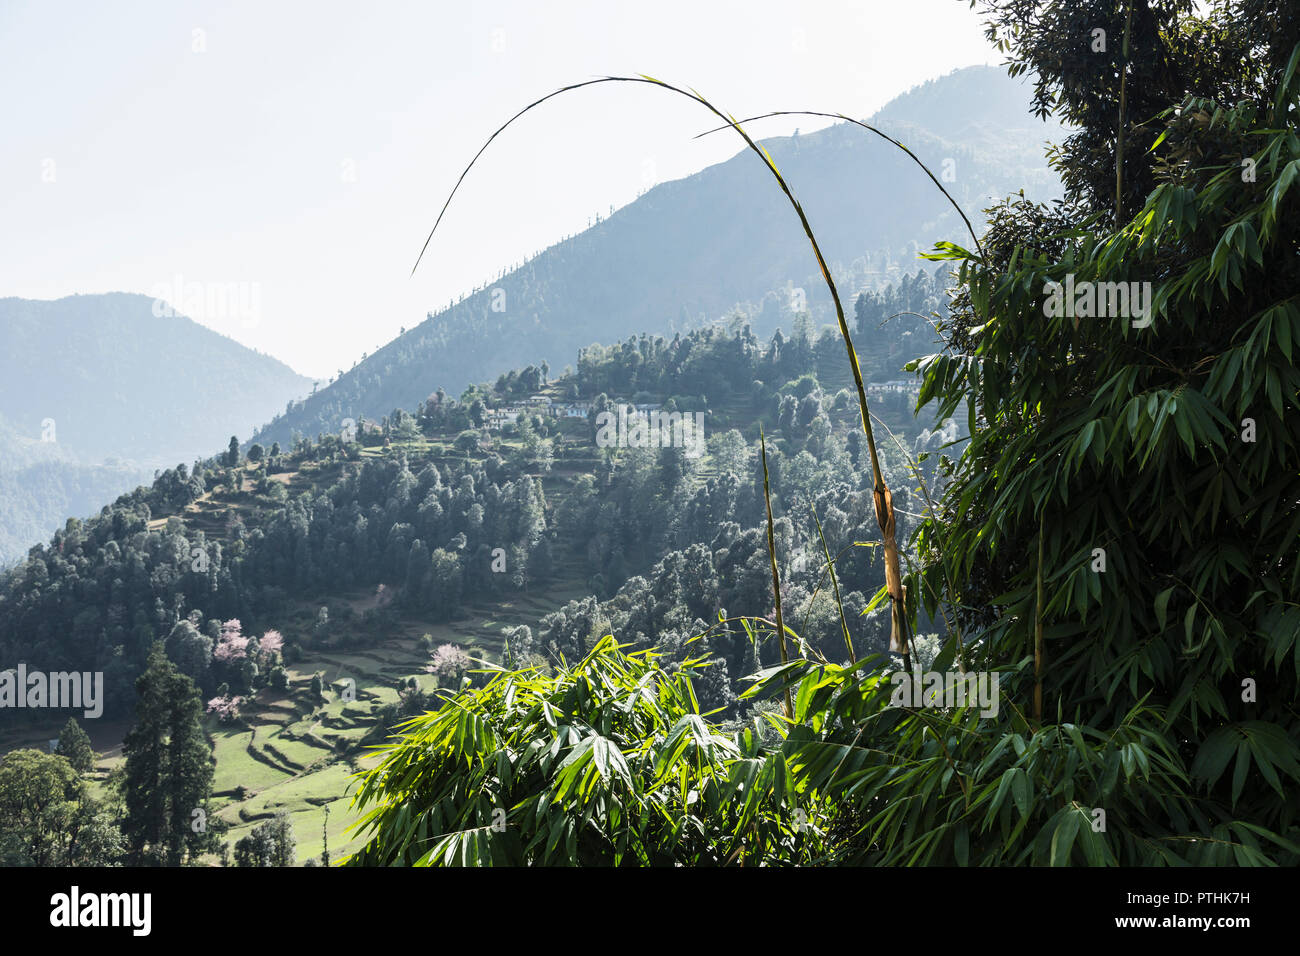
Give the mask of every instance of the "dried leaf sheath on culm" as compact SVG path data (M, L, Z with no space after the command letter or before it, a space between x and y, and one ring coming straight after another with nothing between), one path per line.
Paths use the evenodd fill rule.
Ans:
M910 640L905 609L905 596L901 578L900 560L895 535L895 519L892 503L892 494L888 488L882 485L874 490L873 496L877 521L880 528L883 546L887 588L891 599L891 615L890 652L906 654Z

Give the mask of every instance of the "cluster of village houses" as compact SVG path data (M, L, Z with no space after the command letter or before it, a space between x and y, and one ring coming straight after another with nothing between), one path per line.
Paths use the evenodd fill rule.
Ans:
M568 401L556 402L545 396L535 395L523 400L488 410L486 424L488 430L498 430L505 425L516 423L521 415L544 415L557 418L587 419L593 404L589 401ZM657 410L662 406L655 404L638 404L634 406L638 413L647 413Z
M490 430L500 430L504 425L515 425L521 415L540 415L566 419L587 419L593 404L589 401L555 401L543 394L534 396L487 410L486 427ZM865 388L868 393L915 393L920 385L914 381L899 380L886 382L866 383ZM662 407L658 402L628 405L629 410L636 409L631 417L646 416ZM377 432L381 429L377 423L363 419L359 428L363 432ZM613 405L626 404L614 400Z
M873 392L882 394L895 393L912 393L918 391L920 387L920 381L896 380L887 382L866 383L864 387L869 394Z
M545 415L556 418L587 419L592 407L591 401L555 401L544 395L535 395L522 400L488 410L486 424L488 430L498 430L508 424L513 426L521 415ZM897 393L902 395L918 391L919 383L915 381L898 380L886 382L868 383L864 386L868 392L879 394ZM628 405L642 415L646 415L661 408L659 403ZM613 405L621 404L615 399Z

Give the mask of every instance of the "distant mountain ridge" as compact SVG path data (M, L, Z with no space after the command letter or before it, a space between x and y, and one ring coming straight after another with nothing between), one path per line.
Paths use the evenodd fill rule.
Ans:
M47 539L53 530L63 527L68 516L90 517L125 492L152 481L153 469L135 463L115 462L82 464L55 443L23 438L0 417L0 446L6 450L0 457L0 569L22 557L28 548Z
M155 315L153 297L117 292L46 300L0 298L0 411L18 436L56 443L83 464L111 459L166 466L218 451L233 434L247 435L292 400L306 395L314 383L278 360L248 348L185 317Z
M13 560L73 516L87 516L152 477L153 471L215 454L235 435L246 435L310 391L313 382L272 357L258 353L185 317L154 315L154 299L138 294L111 293L47 300L0 298L0 567Z
M804 302L816 321L830 321L829 301L796 218L760 161L747 150L691 176L660 185L580 234L551 247L500 279L408 331L256 434L263 443L337 430L345 419L380 418L398 407L412 409L440 386L455 394L466 386L530 362L567 363L578 348L641 333L668 333L720 318L742 306L760 335L789 322L795 302ZM905 154L858 127L842 123L811 133L763 141L805 208L847 305L860 290L876 289L921 265L914 256L939 239L966 239L965 226L939 191ZM1044 158L1043 144L1061 129L1029 115L1030 88L995 67L961 69L898 97L878 113L879 124L895 133L937 174L974 222L993 199L1025 190L1042 201L1059 196L1059 184ZM455 239L437 236L422 268L437 269L437 243Z

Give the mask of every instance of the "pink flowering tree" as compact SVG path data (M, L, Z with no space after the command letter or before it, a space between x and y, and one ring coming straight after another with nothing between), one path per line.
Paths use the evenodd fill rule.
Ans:
M466 652L457 645L449 644L442 644L434 651L431 663L425 666L425 671L438 677L440 683L445 685L458 683L473 662Z
M206 709L207 713L215 714L219 722L224 724L234 721L239 715L238 709L244 698L240 697L231 697L227 695L215 697L208 701Z
M238 619L233 619L223 622L218 642L213 652L214 660L225 663L233 663L247 658L249 638L242 635L242 625Z
M269 662L274 655L282 653L284 643L282 634L277 630L272 629L264 633L259 642L259 652L264 663Z

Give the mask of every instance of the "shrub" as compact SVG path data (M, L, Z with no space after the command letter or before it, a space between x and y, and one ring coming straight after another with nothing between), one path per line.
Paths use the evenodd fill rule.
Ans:
M726 738L700 716L686 681L695 669L688 663L672 675L659 668L653 651L627 652L607 636L581 662L550 675L497 669L484 688L445 697L442 707L403 724L403 733L373 769L363 773L354 806L367 811L361 828L369 842L345 862L351 865L704 865L809 861L818 849L817 829L792 810L794 795L786 791L784 764L757 756L754 728ZM431 844L416 837L426 832L440 835ZM683 802L681 783L698 796Z

